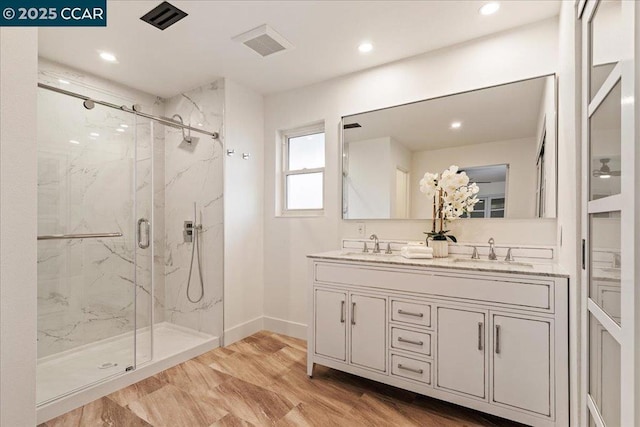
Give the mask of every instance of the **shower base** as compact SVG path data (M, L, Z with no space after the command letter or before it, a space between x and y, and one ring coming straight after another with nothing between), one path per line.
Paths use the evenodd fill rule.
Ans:
M39 359L37 365L37 415L39 424L92 401L104 395L120 389L219 346L219 338L166 322L153 325L153 359L150 351L151 331L147 328L137 333L137 368L129 372L124 370L133 363L132 352L133 335L129 333L58 354Z

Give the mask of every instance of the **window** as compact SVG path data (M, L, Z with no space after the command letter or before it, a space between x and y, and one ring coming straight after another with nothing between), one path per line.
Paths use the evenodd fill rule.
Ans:
M478 197L478 203L474 207L474 211L465 215L465 217L476 218L505 218L505 199L504 195L496 195L494 196L488 196Z
M282 183L283 187L282 210L283 215L291 214L318 213L324 209L324 179L325 157L325 136L323 124L289 131L283 133L283 168Z

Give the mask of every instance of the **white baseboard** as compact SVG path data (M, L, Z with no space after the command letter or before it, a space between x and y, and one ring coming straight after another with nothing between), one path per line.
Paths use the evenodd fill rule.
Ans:
M260 316L253 319L230 328L224 331L224 341L223 345L226 346L249 336L264 329L264 316Z
M300 339L307 340L307 325L305 324L290 321L272 317L264 316L264 329L273 332L289 336Z

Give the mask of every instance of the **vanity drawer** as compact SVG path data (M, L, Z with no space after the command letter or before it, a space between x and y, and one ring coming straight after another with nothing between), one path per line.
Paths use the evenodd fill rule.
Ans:
M426 384L431 384L431 363L427 361L423 361L410 358L394 354L391 354L391 364L392 362L391 373L394 376L411 379Z
M431 327L431 305L420 303L412 303L396 300L392 300L391 307L392 305L392 313L391 317L392 321L395 321L408 323L426 327Z
M391 334L392 338L391 343L392 348L415 352L427 356L431 356L431 334L424 332L417 332L395 327L391 327Z

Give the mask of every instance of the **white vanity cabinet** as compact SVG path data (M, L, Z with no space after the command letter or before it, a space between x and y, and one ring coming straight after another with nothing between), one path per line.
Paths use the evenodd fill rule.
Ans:
M569 426L568 357L568 279L561 275L531 272L479 271L457 268L438 268L391 256L394 262L352 260L310 255L308 374L312 376L315 363L534 426Z
M316 288L314 292L314 345L315 353L320 356L347 363L347 348L349 348L349 356L348 363L354 366L386 372L386 317L387 301L384 297L364 295L330 288Z
M437 307L437 314L437 384L438 388L464 394L478 398L485 399L487 395L487 349L485 334L488 315L486 311L465 308Z

